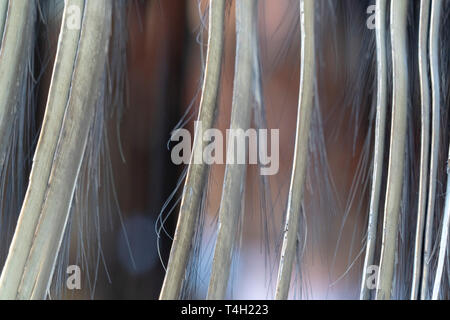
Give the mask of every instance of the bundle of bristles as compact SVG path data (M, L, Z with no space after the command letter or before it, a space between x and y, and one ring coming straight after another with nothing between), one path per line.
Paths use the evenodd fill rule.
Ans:
M190 163L161 211L156 226L158 246L164 235L172 238L164 225L179 204L178 220L168 261L163 261L166 272L160 299L202 298L219 299L229 297L233 288L233 267L238 259L250 207L260 214L262 245L266 266L268 298L314 298L313 261L319 261L329 274L328 287L333 288L354 273L346 297L366 299L448 299L450 295L449 227L450 223L449 167L450 47L450 0L380 0L372 1L296 0L289 3L295 11L286 43L300 43L297 124L295 132L289 132L293 147L288 175L281 181L254 173L245 164L226 164L220 202L211 227L205 217L212 211L209 199L214 182L210 165ZM108 228L112 213L120 214L109 153L109 137L119 134L119 122L126 103L126 75L127 9L132 0L0 0L0 187L0 262L3 266L0 281L0 299L43 299L63 295L70 246L77 246L77 260L92 277L88 282L93 289L101 265L105 264L102 248L102 230ZM202 13L200 34L208 33L198 109L189 110L178 126L182 128L196 114L204 130L217 126L220 90L224 82L223 62L226 48L226 22L233 17L235 24L234 80L229 128L274 128L267 109L265 89L270 68L264 65L264 36L259 33L263 0L209 0ZM351 154L347 157L357 164L345 200L327 160L332 136L349 136ZM331 108L320 99L329 89L329 72L344 72L343 92ZM344 242L349 243L348 262L341 274L336 274L336 266L345 254ZM201 149L205 143L195 130L193 150ZM256 189L259 207L255 210L250 202ZM374 28L369 28L370 11L373 15ZM324 243L333 246L321 253ZM257 188L249 191L249 180ZM286 193L280 191L283 185L289 186ZM207 295L200 289L206 283ZM77 9L81 18L77 27ZM205 263L210 270L203 274ZM107 124L117 120L117 126ZM51 36L58 29L58 37Z

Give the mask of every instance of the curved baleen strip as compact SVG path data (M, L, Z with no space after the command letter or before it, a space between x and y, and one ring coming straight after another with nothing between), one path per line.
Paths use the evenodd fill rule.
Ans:
M41 134L39 146L36 152L36 159L40 158L40 165L48 169L48 163L42 148L46 141L55 141L50 137L53 130L60 128L57 139L57 144L51 147L54 151L50 156L52 162L44 193L36 196L42 203L34 203L32 208L26 200L21 214L19 224L14 237L15 243L21 244L21 238L28 238L24 235L31 230L24 230L20 225L24 219L25 212L38 217L36 229L31 231L34 235L30 251L26 258L23 275L18 288L13 288L10 284L5 292L10 297L24 299L44 299L49 288L57 257L69 215L74 190L83 156L88 134L93 118L99 87L104 71L107 53L108 42L110 34L112 4L111 0L88 0L85 5L82 24L70 86L69 96L67 96L67 88L62 89L61 95L57 92L50 92L49 99L61 100L65 109L63 118L53 118L53 114L46 112L45 122L48 126L46 131ZM70 61L65 61L66 65L54 73L52 83L56 83L56 78L61 77L66 85L70 69ZM66 42L61 38L62 43L66 45L65 49L73 53L76 36L67 31L66 36L73 37L71 41ZM32 177L27 199L33 199L33 193L41 191L33 188L33 183L39 183ZM7 260L13 261L20 248L17 244L16 250L11 249ZM47 107L60 108L54 101L49 101ZM3 284L9 279L8 274L2 274ZM55 84L50 90L58 90ZM79 2L80 10L84 2ZM62 29L66 27L64 22Z
M5 22L7 16L8 2L10 0L0 0L0 48L1 46Z
M315 19L314 0L300 0L300 7L301 31L301 59L300 82L299 100L297 120L296 138L293 165L289 192L286 218L286 222L283 233L284 237L280 261L276 292L276 299L287 299L289 291L292 270L297 248L297 235L299 227L299 217L303 195L305 180L308 149L308 140L310 135L311 117L313 105L314 80L315 64L315 52L314 23Z
M228 155L232 154L231 149L235 145L229 140L227 150L227 162L223 186L222 197L219 212L219 229L215 249L207 299L223 299L225 295L229 278L233 246L237 233L239 217L242 211L241 204L245 186L246 164L234 164L228 163L229 159ZM253 47L254 41L253 37L257 36L257 0L252 0L236 1L236 53L235 72L230 130L240 129L245 131L249 128L251 119L253 78L252 71Z
M423 269L421 287L421 300L429 299L429 285L430 261L433 248L433 223L435 207L436 192L438 180L437 177L439 165L440 133L440 125L441 117L440 110L441 106L440 97L439 53L439 36L442 5L442 0L433 0L431 10L430 35L429 43L430 69L432 85L432 135L431 144L430 175L427 214L425 233L423 260Z
M49 179L51 167L66 107L79 39L79 29L70 30L66 27L66 12L60 35L57 53L46 111L33 163L29 184L14 237L12 242L7 260L0 281L0 298L15 298L32 244L34 232L39 218L40 208L44 200L46 187ZM67 6L77 4L83 10L84 0L72 0L67 2Z
M20 288L18 298L42 299L46 294L49 288L69 215L72 200L90 128L94 117L96 104L99 97L100 86L105 70L109 41L111 33L112 0L86 0L78 51L71 85L71 89L56 151L44 202L41 210L41 214L26 269L26 273Z
M17 104L20 98L28 70L28 62L30 58L31 50L30 46L33 36L33 29L36 13L36 4L34 0L16 0L9 2L8 12L4 27L3 39L0 54L0 155L0 169L5 164L11 138L15 118L19 110Z
M80 33L79 29L69 30L66 26L67 10L64 15L53 73L46 110L30 176L30 181L9 253L0 281L0 298L15 298L32 244L34 232L38 221L41 207L44 200L47 185L59 135L61 128L68 98ZM78 5L82 13L84 5L84 0L71 0L67 2L67 7Z
M386 202L384 212L384 219L380 266L378 275L376 299L390 299L393 280L396 249L397 247L398 223L401 207L403 182L407 124L408 88L407 39L407 10L409 1L405 0L396 0L391 2L391 20L390 24L392 47L393 75L393 99L389 162L388 167L388 175L386 195Z
M448 247L447 248L449 234L450 224L450 145L449 147L449 152L447 168L447 182L445 202L444 211L444 215L442 225L442 229L440 243L438 261L433 288L432 297L433 300L438 300L444 268Z
M369 287L367 285L367 271L370 266L374 264L374 257L377 235L378 217L382 179L386 125L387 91L387 76L386 25L387 0L377 0L376 5L376 28L377 76L377 105L375 134L374 157L369 215L366 250L364 264L361 286L360 299L369 299L370 295Z
M421 145L420 168L419 196L418 201L417 223L416 230L412 284L411 299L418 299L419 285L421 280L422 262L423 235L426 213L426 206L428 179L429 162L430 122L430 85L428 73L429 68L428 59L428 38L429 28L430 0L421 0L420 7L419 38L418 49L420 86L421 98Z
M195 224L199 215L200 205L205 188L209 165L202 163L196 163L194 157L197 152L202 153L204 142L200 131L196 128L192 155L183 192L179 216L171 251L168 266L160 296L160 299L178 299L179 297L184 278L195 231ZM206 66L199 112L198 120L202 125L203 131L213 127L216 113L222 62L224 39L225 0L211 0L209 4L209 30Z

